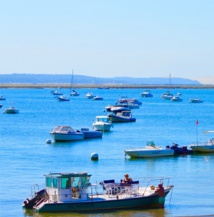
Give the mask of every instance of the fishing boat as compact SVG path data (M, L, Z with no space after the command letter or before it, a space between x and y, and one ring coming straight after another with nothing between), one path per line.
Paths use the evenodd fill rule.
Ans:
M103 131L110 131L110 130L113 126L111 121L110 120L108 116L96 116L95 120L92 125L94 130Z
M17 108L13 107L8 107L10 108L6 108L4 111L5 114L15 114L19 113L19 110Z
M156 146L154 142L152 141L148 141L146 147L144 148L136 148L126 149L125 151L125 155L127 155L133 158L146 158L161 157L170 156L174 155L174 150L169 148L163 148L159 146Z
M133 118L132 115L131 111L120 111L122 112L113 113L108 115L109 118L111 122L135 122L136 120L136 118Z
M23 208L28 209L32 209L36 212L50 212L54 213L71 212L86 212L84 213L92 212L107 211L129 209L144 209L159 208L159 196L156 192L156 186L161 183L163 186L163 197L165 198L170 191L174 186L169 184L169 178L156 178L147 180L143 185L138 181L134 181L126 183L117 182L113 179L104 180L95 184L90 183L91 175L85 172L80 172L78 173L50 173L45 176L45 188L40 190L39 189L38 185L33 185L31 189L31 197L23 201Z
M190 145L190 147L191 147L193 151L197 152L201 152L204 153L202 152L209 153L214 153L214 138L212 138L208 140L208 142L193 144ZM211 131L205 131L204 134L210 134L214 133L214 131L210 130Z
M84 134L81 132L77 130L75 130L69 126L56 126L50 133L50 134L55 141L68 141L83 140L84 138Z
M149 97L153 97L153 94L151 94L150 90L146 90L142 92L141 95L141 96L146 98Z
M199 98L192 98L192 100L191 98L189 102L192 103L203 103L203 101Z
M84 139L97 138L102 138L103 134L103 132L101 131L93 130L89 130L89 128L81 128L80 130L84 135Z

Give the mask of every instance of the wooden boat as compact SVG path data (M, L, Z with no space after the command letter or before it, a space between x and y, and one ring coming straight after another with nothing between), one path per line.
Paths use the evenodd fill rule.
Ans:
M170 156L174 155L174 150L169 148L164 148L154 145L156 144L152 141L149 141L146 146L145 148L138 148L126 149L125 151L125 155L128 155L133 158L146 158L161 157Z
M109 118L111 122L135 122L136 120L136 118L133 118L132 115L131 111L120 111L122 112L113 113L108 115Z
M50 134L55 141L68 141L83 140L84 138L84 134L81 132L77 130L78 131L76 131L69 126L57 126L53 129L54 130L50 132Z
M113 179L103 181L98 184L91 184L90 181L91 175L85 172L80 173L52 173L45 175L45 181L46 185L44 189L32 192L31 198L27 198L23 203L23 208L28 209L32 209L36 212L53 212L51 213L60 212L95 212L111 210L130 209L142 209L159 208L159 197L155 190L158 183L164 183L164 198L174 186L169 185L169 178L159 178L147 180L144 186L140 186L140 182L136 181L125 183L117 182Z

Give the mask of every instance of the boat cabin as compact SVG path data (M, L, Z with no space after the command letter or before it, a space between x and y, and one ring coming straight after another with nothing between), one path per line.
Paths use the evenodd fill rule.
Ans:
M51 173L47 175L45 175L46 183L46 190L49 196L49 200L53 202L68 202L77 199L85 200L88 198L87 187L90 186L89 180L90 180L91 175L88 174L84 172L80 173Z
M110 120L108 116L97 116L96 118L96 122L110 122Z

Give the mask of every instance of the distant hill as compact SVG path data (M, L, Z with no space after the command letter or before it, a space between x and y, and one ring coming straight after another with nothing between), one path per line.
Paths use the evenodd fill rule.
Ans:
M125 85L129 84L134 85L169 85L169 78L161 78L157 77L145 78L120 77L107 78L95 77L80 75L75 75L74 78L74 83L77 84L116 84ZM1 74L0 77L0 83L7 83L5 84L14 83L18 83L22 84L26 83L35 84L51 84L56 83L69 84L71 81L71 75L65 74L60 75L58 74ZM174 85L202 85L198 81L189 79L181 78L176 78L172 77L171 80L171 84Z

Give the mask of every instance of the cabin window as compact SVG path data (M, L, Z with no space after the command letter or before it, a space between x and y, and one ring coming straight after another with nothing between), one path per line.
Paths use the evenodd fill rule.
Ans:
M51 189L52 185L52 179L50 178L46 178L46 187L50 187Z
M63 189L70 188L71 184L70 178L62 178L61 181L61 188Z
M56 178L46 178L46 187L53 188L57 188L58 182Z
M57 179L54 178L53 181L53 188L58 188L58 183Z
M79 183L80 177L74 177L72 184L73 187L75 187L79 186Z

